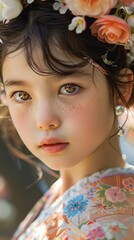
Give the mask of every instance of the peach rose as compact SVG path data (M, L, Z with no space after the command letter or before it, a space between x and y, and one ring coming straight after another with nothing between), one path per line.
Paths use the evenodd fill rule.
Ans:
M133 2L134 4L134 0L122 0L122 4L126 6L130 6Z
M115 7L118 1L119 0L76 0L65 0L65 2L67 5L70 11L75 15L87 16L97 18L104 15L109 13L111 10L111 9Z
M112 44L126 44L130 38L130 28L125 21L115 16L109 15L105 16L104 16L98 19L92 24L90 28L91 30L92 35L96 36L100 41L106 42Z

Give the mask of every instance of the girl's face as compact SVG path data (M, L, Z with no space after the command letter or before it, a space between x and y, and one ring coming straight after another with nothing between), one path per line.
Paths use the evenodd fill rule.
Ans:
M93 66L90 64L84 68L78 69L78 73L67 76L59 75L55 73L50 75L41 76L34 72L27 63L25 58L24 51L16 53L13 53L7 56L3 65L3 76L9 110L15 127L24 143L30 151L52 169L60 170L72 167L81 162L86 160L89 161L93 153L95 154L98 148L101 148L108 140L114 130L113 124L114 122L114 117L113 106L109 89L106 78L99 70L96 69L93 76ZM38 50L35 56L37 62L41 64L41 55ZM65 60L66 56L58 55ZM74 63L78 61L78 59L73 59Z

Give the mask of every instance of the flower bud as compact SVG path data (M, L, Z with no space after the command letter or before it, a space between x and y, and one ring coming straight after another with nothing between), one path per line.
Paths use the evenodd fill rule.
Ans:
M127 18L127 22L130 27L134 28L134 14L132 15L131 15Z

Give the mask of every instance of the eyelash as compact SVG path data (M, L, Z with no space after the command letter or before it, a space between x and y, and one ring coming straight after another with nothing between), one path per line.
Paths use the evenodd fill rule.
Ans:
M59 94L63 95L72 96L73 96L79 93L82 88L81 86L77 85L74 83L67 83L69 84L64 84L64 85L60 87ZM15 98L15 99L17 102L22 103L28 101L32 99L28 93L24 91L15 91L17 92L13 92L11 95L11 98ZM73 89L74 87L74 91L72 93L70 92L66 93L64 92L68 90L66 89L64 88L68 88L69 91L69 87L71 90L71 88ZM24 95L27 95L27 99L23 100L22 101L21 97L24 97ZM19 100L18 98L17 100L17 94L20 95L21 95ZM62 93L61 91L63 87L64 89L64 90Z

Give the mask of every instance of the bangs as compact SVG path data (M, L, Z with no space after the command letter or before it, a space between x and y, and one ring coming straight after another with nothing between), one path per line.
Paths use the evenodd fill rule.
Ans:
M24 47L24 49L28 65L32 68L32 70L41 75L51 74L52 73L56 73L66 75L76 72L81 68L85 67L89 62L88 58L84 54L84 52L80 52L74 53L70 45L69 49L66 45L66 42L61 42L59 36L57 38L55 33L53 36L51 35L46 38L42 38L42 36L38 34L38 39L33 42L33 41L28 40ZM40 50L41 49L42 58L43 62L42 64L39 64L34 53L38 45ZM46 67L47 65L47 69L46 71Z
M113 49L113 45L105 43L99 41L96 37L92 36L90 29L90 25L93 23L94 19L90 18L86 19L88 26L85 31L80 34L76 34L76 31L68 31L68 26L74 16L69 11L65 14L61 14L53 9L53 0L47 1L35 1L31 4L28 4L17 18L13 19L6 24L0 23L0 37L4 45L0 47L0 51L1 55L0 58L1 76L2 78L2 67L5 57L10 53L18 50L23 49L25 54L28 65L37 73L42 75L47 74L54 72L61 74L69 74L76 71L81 68L87 65L89 58L93 59L96 63L102 66L110 75L113 70L113 67L105 64L102 58L103 55L106 54L109 49ZM120 69L126 66L126 59L124 51L123 53L123 48L124 47L120 46L115 48L112 52L112 56L117 64L118 68L114 68L115 75ZM42 51L42 59L44 63L48 68L47 73L46 70L38 64L34 57L35 47L37 43ZM61 53L61 51L69 56L68 60L61 60L58 53L54 54L53 50L58 47ZM77 62L69 60L71 57L75 59L80 59ZM119 61L120 59L121 51L123 61Z

